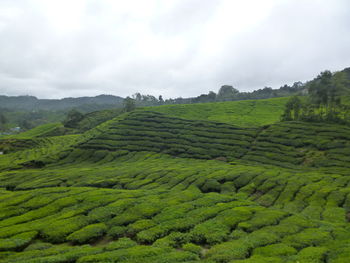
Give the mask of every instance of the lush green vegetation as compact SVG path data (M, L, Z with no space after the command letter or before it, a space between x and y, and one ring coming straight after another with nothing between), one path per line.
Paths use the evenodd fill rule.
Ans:
M283 114L282 119L286 121L295 120L299 120L313 122L326 122L333 123L350 124L350 107L348 103L348 97L350 94L350 69L347 69L340 72L332 73L329 71L324 71L313 80L308 83L308 92L309 94L306 99L302 100L296 96L291 98L286 104L285 110Z
M349 176L350 146L350 128L342 125L302 122L298 121L278 122L287 99L273 99L263 101L230 102L150 107L121 114L117 112L91 114L82 134L53 136L59 125L43 126L19 135L3 138L0 145L7 153L0 156L0 262L76 262L80 263L95 262L205 262L210 263L251 262L306 263L311 262L347 263L350 256L350 180ZM259 119L257 112L264 116Z
M4 135L0 137L0 139L31 139L37 137L45 137L58 135L62 135L63 124L59 123L51 123L47 124L41 125L27 131L19 133L19 134L8 135Z
M193 120L205 120L226 123L242 127L258 127L264 125L271 124L279 121L285 105L289 98L275 98L273 99L251 100L237 101L233 101L210 103L189 104L183 105L165 105L157 107L150 107L149 110L167 114L165 115Z

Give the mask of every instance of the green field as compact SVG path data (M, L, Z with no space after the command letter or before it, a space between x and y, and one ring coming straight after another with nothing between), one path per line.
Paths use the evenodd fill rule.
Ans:
M242 127L257 127L278 122L282 113L283 113L284 107L289 98L287 97L278 98L255 100L234 101L210 103L187 104L181 105L167 105L155 107L147 107L148 110L166 114L165 115L193 120L205 120L226 123Z
M297 122L278 122L287 98L265 100L148 107L120 115L104 122L98 120L103 114L92 114L87 126L99 125L81 134L57 136L50 135L48 126L0 140L0 147L7 147L7 153L0 156L0 262L77 262L170 263L174 262L243 263L348 263L350 258L350 176L350 127L340 125Z
M0 139L29 139L37 137L41 137L52 136L56 134L54 133L59 133L59 130L64 126L60 123L48 123L50 124L46 124L39 126L38 126L32 129L18 134L8 135L4 135L0 136Z

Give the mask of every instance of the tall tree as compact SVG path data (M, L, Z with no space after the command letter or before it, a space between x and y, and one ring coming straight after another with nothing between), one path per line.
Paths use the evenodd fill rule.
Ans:
M0 113L0 129L3 129L1 130L5 129L5 126L7 122L7 119L3 113Z
M232 86L228 85L223 85L219 90L218 94L217 95L217 99L221 101L227 101L232 100L236 97L239 92L239 91Z
M282 116L282 120L284 121L299 120L302 107L303 106L301 101L298 96L293 96L292 98L288 100L285 106L285 110Z
M82 113L75 109L71 109L67 114L66 118L63 122L64 126L68 128L77 128L78 123L84 118L84 115Z
M124 107L124 111L127 112L129 112L135 109L135 100L129 97L128 97L124 99L123 103Z

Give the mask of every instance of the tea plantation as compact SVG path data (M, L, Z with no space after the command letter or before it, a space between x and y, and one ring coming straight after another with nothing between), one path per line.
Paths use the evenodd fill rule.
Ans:
M285 98L268 100L148 107L119 115L81 134L57 136L43 131L51 131L54 127L42 127L24 134L0 139L0 146L7 151L0 158L0 262L16 262L43 263L66 262L89 263L95 262L150 263L195 262L218 263L345 263L350 262L350 127L340 125L298 122L279 122ZM100 123L94 120L89 123Z

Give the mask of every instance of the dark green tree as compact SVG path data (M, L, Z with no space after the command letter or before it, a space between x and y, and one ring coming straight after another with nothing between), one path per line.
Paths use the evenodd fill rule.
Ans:
M135 100L129 97L128 97L124 99L123 103L124 107L123 108L125 112L129 112L134 110L135 108Z
M318 116L318 120L322 121L323 120L334 121L339 120L342 111L343 105L341 105L341 99L343 95L346 95L349 88L349 79L344 71L333 74L329 70L322 72L309 84L309 93L310 103L313 104Z
M33 123L28 120L21 120L19 123L20 128L24 130L28 130L34 127Z
M208 96L209 101L213 102L214 101L216 100L216 96L217 96L215 92L211 91L209 91Z
M5 129L5 126L8 121L7 120L7 119L3 113L0 113L0 129L3 130Z
M227 101L232 100L238 95L239 91L232 86L228 85L223 85L219 90L218 94L217 95L217 99L221 101Z
M68 128L77 128L78 124L84 117L84 115L82 113L75 109L71 109L67 114L66 118L63 122L64 126Z
M285 106L285 110L282 116L282 120L284 121L299 120L300 118L301 108L302 110L303 105L299 97L295 96L294 96L290 99L289 99Z
M136 101L140 102L142 99L142 95L140 93L136 93L132 95L133 99Z

